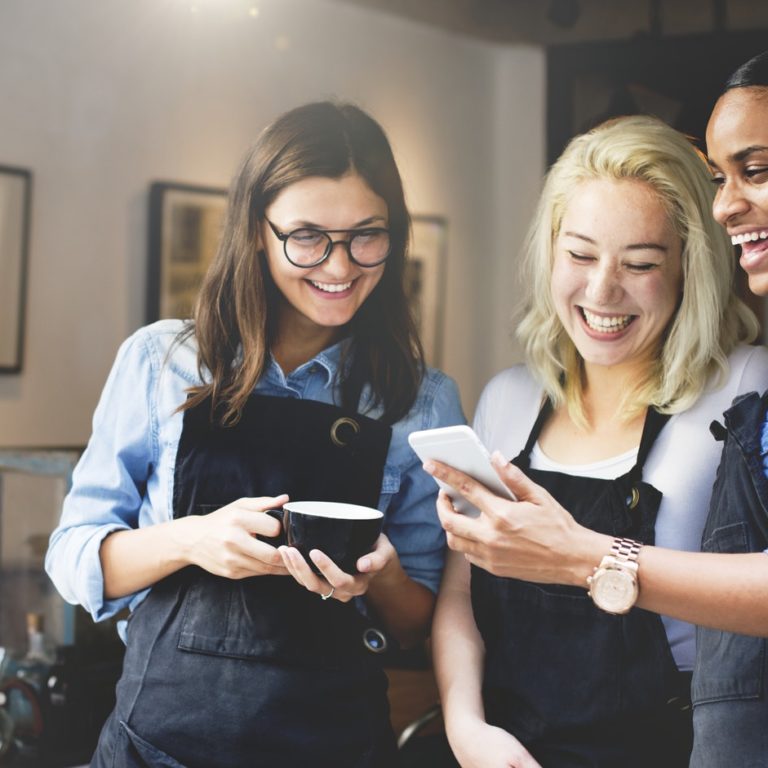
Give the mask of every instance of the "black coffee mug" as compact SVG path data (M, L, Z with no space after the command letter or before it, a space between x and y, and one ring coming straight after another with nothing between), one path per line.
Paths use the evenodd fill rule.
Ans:
M290 501L280 510L269 510L269 514L281 521L283 528L281 535L271 542L278 546L283 543L296 548L317 575L322 575L308 555L311 550L318 549L328 556L346 573L357 573L356 563L359 558L372 550L382 528L383 513L373 508L345 503L310 501Z

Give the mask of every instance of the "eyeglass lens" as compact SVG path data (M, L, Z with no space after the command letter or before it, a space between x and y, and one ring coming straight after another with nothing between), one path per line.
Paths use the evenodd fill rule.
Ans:
M308 229L301 229L290 232L285 241L285 248L286 256L294 263L300 266L312 265L323 260L330 252L333 247L334 242L329 234L318 230ZM355 262L362 265L375 265L385 260L388 255L390 246L389 232L382 229L372 229L355 232L345 244L349 253Z

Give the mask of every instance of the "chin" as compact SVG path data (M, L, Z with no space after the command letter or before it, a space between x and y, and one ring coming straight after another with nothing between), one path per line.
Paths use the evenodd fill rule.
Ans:
M748 283L750 291L758 296L764 297L768 296L768 273L762 273L758 274L748 274Z

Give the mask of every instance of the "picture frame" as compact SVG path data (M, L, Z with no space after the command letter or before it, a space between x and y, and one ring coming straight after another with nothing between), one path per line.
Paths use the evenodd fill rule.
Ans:
M146 322L169 318L191 318L196 296L206 270L216 252L222 229L227 202L227 190L222 188L163 181L151 183L149 194L148 258L146 304Z
M2 278L0 282L0 373L19 373L22 368L23 357L31 204L32 175L29 170L0 164L0 274Z
M427 364L437 368L442 364L443 348L444 302L446 279L447 220L443 217L438 215L417 215L412 215L412 234L405 274L406 293L409 299L423 346Z

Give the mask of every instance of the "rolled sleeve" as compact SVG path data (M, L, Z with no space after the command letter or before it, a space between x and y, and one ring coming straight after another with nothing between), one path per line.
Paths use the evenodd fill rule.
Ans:
M140 335L136 333L121 346L94 414L92 436L73 473L72 486L64 501L61 520L51 536L45 562L46 571L63 598L71 603L82 605L97 621L110 617L131 603L133 595L115 600L105 600L100 554L101 543L111 532L137 527L148 476L156 456L151 395L153 378L153 360Z
M405 444L399 446L403 456L399 467L399 487L392 497L387 510L387 517L384 530L397 551L403 568L413 580L422 584L434 592L438 590L445 560L445 536L436 513L437 486L433 478L424 472L421 462L407 443L407 434L411 431L466 423L455 381L442 374L433 371L422 390L423 401L417 403L412 416L395 426L395 438Z

